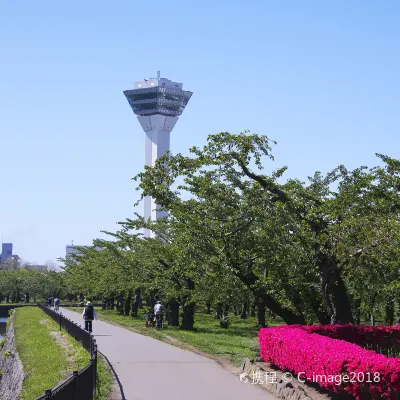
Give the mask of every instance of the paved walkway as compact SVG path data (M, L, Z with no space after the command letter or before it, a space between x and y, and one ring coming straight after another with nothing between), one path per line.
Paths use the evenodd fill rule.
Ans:
M100 321L93 321L94 335L99 349L109 360L116 372L122 385L126 400L162 399L167 400L274 400L277 399L256 385L241 383L238 377L220 367L215 361L140 334ZM64 315L80 325L84 325L81 315L77 313L66 309L61 310Z

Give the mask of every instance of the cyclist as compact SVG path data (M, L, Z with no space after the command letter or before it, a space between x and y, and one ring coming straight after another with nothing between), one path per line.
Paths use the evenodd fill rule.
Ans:
M161 303L161 301L157 301L154 307L154 313L156 321L156 328L159 328L163 326L163 317L164 307Z

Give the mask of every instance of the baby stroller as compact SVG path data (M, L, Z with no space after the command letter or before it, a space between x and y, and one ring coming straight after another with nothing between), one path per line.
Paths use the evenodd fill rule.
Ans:
M146 328L153 327L154 327L154 324L155 320L154 315L151 311L147 311L144 315L145 323Z

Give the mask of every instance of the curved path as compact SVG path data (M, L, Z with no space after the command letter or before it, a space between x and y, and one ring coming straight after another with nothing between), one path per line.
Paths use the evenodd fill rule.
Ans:
M95 338L99 349L109 360L117 374L122 385L126 400L162 399L167 400L274 400L277 398L269 394L256 385L241 383L238 377L225 370L212 360L154 339L102 321L94 321L93 325ZM61 313L81 326L84 325L81 315L77 313L63 308Z

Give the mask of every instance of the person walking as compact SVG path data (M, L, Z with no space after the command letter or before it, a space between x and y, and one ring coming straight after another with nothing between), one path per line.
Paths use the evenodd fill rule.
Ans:
M85 322L85 330L90 332L89 333L93 332L92 331L92 322L93 320L97 320L97 316L92 303L88 301L83 311L82 316Z
M59 299L56 297L54 300L54 309L57 313L59 310Z

